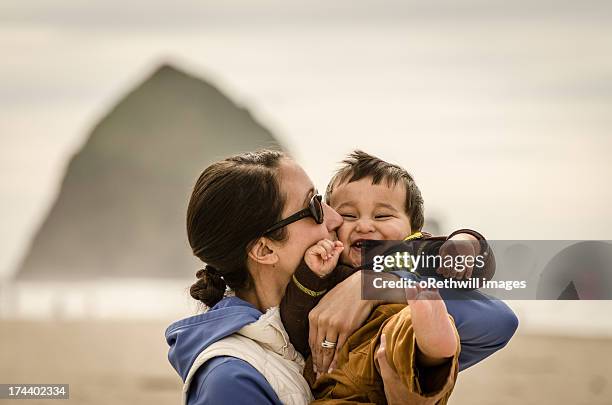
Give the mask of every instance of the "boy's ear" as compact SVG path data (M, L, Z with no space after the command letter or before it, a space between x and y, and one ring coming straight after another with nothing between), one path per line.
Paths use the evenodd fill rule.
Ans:
M271 242L268 238L264 237L260 237L251 247L248 252L248 257L257 263L271 265L277 263L279 259L278 255L273 248Z

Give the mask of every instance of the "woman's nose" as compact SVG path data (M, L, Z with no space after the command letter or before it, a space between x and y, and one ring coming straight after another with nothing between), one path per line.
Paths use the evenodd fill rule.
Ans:
M329 232L333 232L342 224L343 220L342 218L335 210L325 203L323 203L324 217L324 221L327 228Z

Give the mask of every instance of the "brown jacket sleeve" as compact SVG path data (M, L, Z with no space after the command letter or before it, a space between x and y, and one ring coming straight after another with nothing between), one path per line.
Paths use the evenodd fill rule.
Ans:
M305 292L297 285L293 279L289 282L280 305L280 311L282 320L291 342L298 351L306 358L310 352L308 341L309 327L308 314L318 303L324 294L346 278L355 271L351 266L339 265L326 277L322 278L318 276L310 270L303 260L296 270L294 274L295 279L304 287L309 290L318 293L312 295Z

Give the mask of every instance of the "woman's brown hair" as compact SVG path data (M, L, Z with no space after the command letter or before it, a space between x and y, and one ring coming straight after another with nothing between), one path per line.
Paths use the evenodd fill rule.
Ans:
M269 226L280 220L285 201L279 187L278 174L279 163L285 155L280 151L272 150L260 150L233 156L212 164L204 170L196 182L189 202L187 214L187 229L188 239L194 255L206 263L206 267L196 273L198 280L190 287L190 295L210 308L222 299L227 287L235 291L252 288L252 282L247 266L247 253L253 242L259 238ZM265 236L274 240L284 240L286 236L286 229L282 228Z

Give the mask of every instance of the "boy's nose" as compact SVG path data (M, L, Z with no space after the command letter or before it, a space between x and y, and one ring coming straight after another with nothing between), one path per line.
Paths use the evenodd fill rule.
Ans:
M355 231L361 233L367 233L374 232L375 230L374 224L372 220L364 218L359 218L361 219L358 219L355 227Z
M324 214L324 221L329 233L336 231L343 221L342 217L338 214L335 210L325 203L322 203Z

